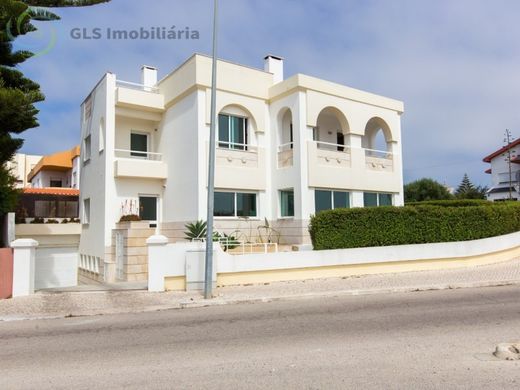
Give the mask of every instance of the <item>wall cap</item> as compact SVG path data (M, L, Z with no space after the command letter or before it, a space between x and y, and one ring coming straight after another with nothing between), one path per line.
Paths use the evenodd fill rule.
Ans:
M13 248L34 248L38 246L39 245L38 241L37 241L33 239L18 239L16 240L11 242L10 246Z
M168 243L168 238L162 235L153 235L146 240L146 242L148 246L161 245L167 245Z

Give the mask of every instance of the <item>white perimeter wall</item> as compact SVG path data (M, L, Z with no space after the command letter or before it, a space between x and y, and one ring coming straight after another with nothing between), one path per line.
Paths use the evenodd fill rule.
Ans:
M296 269L337 266L430 260L461 259L504 251L520 247L520 232L512 234L472 241L444 243L363 248L317 251L283 252L264 254L232 255L225 253L219 247L215 252L215 265L217 274L223 274L268 271L279 271ZM149 247L149 291L164 291L164 278L186 276L186 252L196 250L202 250L202 243L186 243L166 244L167 238L160 236L154 236L148 239Z

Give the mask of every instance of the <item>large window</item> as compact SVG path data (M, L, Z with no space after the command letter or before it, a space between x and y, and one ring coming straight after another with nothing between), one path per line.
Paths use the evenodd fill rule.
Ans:
M146 158L148 154L147 155L148 149L148 134L140 133L136 133L132 132L131 135L131 157L135 157Z
M365 192L364 195L364 206L366 207L389 206L393 205L392 198L392 194L386 193L377 193Z
M319 190L315 190L315 212L317 213L321 211L339 208L350 208L350 193L341 191Z
M139 196L139 216L141 220L146 221L157 221L157 197L153 196Z
M218 146L221 148L225 148L243 150L247 150L248 139L247 136L247 118L239 117L220 113L219 118L218 130L219 142Z
M255 193L221 192L215 192L214 199L214 216L219 217L257 217L257 196Z
M281 217L294 217L294 190L284 190L280 191L280 213Z

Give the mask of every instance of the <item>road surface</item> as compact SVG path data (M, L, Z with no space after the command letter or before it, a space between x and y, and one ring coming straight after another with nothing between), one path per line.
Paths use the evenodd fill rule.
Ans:
M520 286L437 291L400 294L294 300L261 304L248 304L126 315L83 317L54 320L8 322L0 323L0 389L223 389L365 389L493 389L520 388L520 362L495 361L491 354L496 343L520 340Z

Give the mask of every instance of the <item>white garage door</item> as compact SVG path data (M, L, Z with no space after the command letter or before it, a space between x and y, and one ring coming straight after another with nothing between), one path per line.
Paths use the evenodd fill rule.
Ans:
M39 289L76 286L78 278L78 247L72 248L39 248L36 250L35 269L35 289Z

